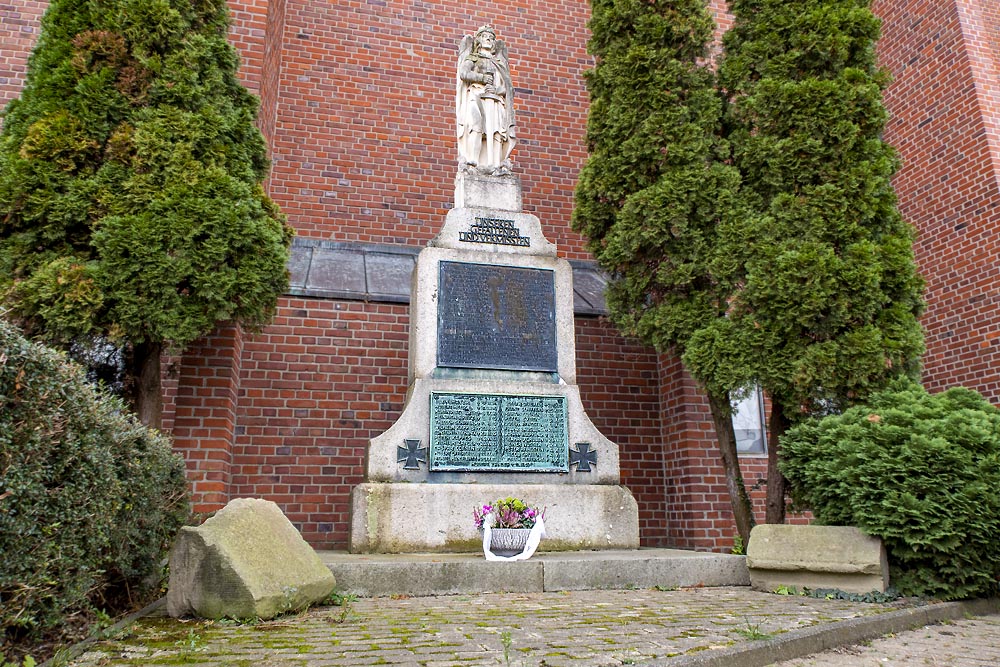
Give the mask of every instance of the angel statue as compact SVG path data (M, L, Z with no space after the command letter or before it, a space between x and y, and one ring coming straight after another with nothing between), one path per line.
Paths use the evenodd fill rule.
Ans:
M457 131L460 168L476 168L480 171L496 175L509 174L512 166L509 157L516 143L513 101L513 88L505 42L497 39L495 29L490 25L484 25L473 35L466 35L460 42L456 92Z

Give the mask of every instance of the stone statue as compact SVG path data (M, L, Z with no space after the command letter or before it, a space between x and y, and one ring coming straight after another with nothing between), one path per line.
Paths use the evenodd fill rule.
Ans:
M474 36L466 35L460 43L456 95L458 149L461 169L474 169L494 175L509 175L512 165L509 157L516 143L513 100L513 89L505 42L497 39L495 30L490 24L478 29Z

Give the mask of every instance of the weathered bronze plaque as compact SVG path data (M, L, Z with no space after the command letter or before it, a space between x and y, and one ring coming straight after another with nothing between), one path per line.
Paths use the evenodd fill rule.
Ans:
M556 372L557 368L554 274L552 270L442 261L439 270L438 340L438 366L448 367Z
M430 471L491 471L568 472L568 442L566 398L562 396L500 395L432 392L430 398Z

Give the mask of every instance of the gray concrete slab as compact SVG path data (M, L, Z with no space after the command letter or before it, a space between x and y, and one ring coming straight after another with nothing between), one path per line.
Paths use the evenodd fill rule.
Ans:
M467 594L489 592L534 592L572 590L671 588L694 586L747 586L749 580L744 557L669 549L640 549L618 551L546 552L522 562L487 562L481 554L351 554L344 552L320 552L320 556L334 574L340 590L360 596Z

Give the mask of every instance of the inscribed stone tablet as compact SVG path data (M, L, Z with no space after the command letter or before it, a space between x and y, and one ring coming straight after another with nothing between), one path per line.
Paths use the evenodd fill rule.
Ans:
M439 269L438 366L448 367L557 372L554 274L552 270L442 261Z
M491 395L431 392L430 471L495 471L568 472L568 442L566 398L562 396Z

